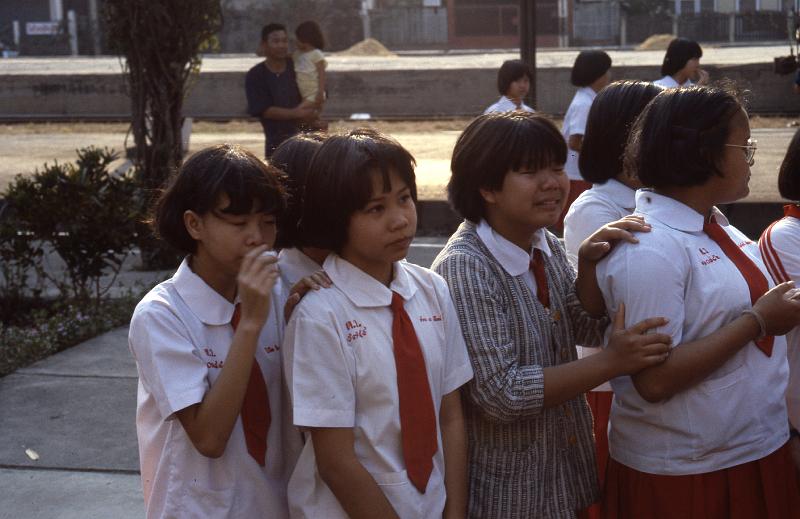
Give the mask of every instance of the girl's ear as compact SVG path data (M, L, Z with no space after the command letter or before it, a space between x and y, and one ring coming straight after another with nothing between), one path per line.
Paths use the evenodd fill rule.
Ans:
M200 240L202 235L203 225L202 219L195 212L188 210L183 213L183 219L185 227L190 236L195 240Z
M481 196L485 202L490 204L492 203L496 203L495 191L484 188L479 188L479 192Z

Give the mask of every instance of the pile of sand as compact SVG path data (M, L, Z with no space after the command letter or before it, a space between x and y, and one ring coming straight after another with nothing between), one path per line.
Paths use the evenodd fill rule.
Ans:
M388 49L379 41L372 38L368 38L358 43L343 51L335 53L336 55L347 56L372 56L395 57L398 56Z
M636 50L666 50L669 44L669 43L676 37L670 34L656 34L649 37L636 48Z

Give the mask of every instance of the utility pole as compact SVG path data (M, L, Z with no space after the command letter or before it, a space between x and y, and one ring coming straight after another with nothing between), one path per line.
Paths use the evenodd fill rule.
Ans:
M527 102L530 106L537 107L536 100L537 91L536 84L537 71L536 70L536 9L535 0L520 0L519 18L520 20L520 48L521 60L529 66L532 76L530 90L527 98Z

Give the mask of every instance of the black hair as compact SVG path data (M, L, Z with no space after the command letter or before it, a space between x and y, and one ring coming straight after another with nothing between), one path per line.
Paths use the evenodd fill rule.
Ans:
M355 212L365 207L373 195L371 174L381 172L385 192L391 189L390 173L395 172L410 189L412 198L416 203L417 195L414 169L415 161L409 152L393 139L373 129L361 128L347 133L328 137L315 154L308 171L304 189L302 215L299 225L299 231L304 245L340 252L347 242L350 219Z
M476 223L485 216L485 204L480 189L500 190L506 175L509 171L518 171L523 169L538 170L557 164L561 165L566 162L567 152L566 144L558 128L547 118L538 114L516 111L512 112L484 114L472 121L458 138L452 156L451 169L452 174L447 187L449 200L455 211L468 220Z
M298 232L297 227L301 215L302 201L302 192L308 170L314 154L320 147L326 136L320 133L302 133L289 138L278 146L271 157L270 162L285 174L284 180L288 197L287 208L279 219L277 237L275 247L277 249L302 246L301 237Z
M220 210L222 213L238 215L260 212L280 216L285 207L285 193L281 181L281 172L263 161L250 152L239 146L228 144L222 144L200 150L191 156L171 178L156 203L152 222L157 235L173 247L185 253L196 252L197 243L188 232L184 223L184 214L188 209L202 216L214 210L223 194L229 198L229 204Z
M625 148L631 128L638 115L653 98L661 92L661 88L648 82L638 81L618 81L609 85L600 92L592 103L588 117L579 159L579 167L582 177L589 182L602 184L622 173Z
M580 52L576 58L571 71L571 82L574 86L581 87L585 87L590 85L595 81L602 76L611 68L612 62L611 58L606 52L599 50L587 50Z
M503 62L498 72L497 81L498 92L505 97L510 87L511 83L520 79L524 76L527 76L530 81L533 81L533 77L529 66L520 60L508 60Z
M320 50L324 50L325 44L325 40L321 29L317 23L313 21L306 21L299 24L295 30L295 35L298 41L309 44L313 47Z
M697 42L684 38L675 38L669 44L664 57L661 68L661 72L662 76L672 76L685 67L688 61L692 59L700 59L703 54L701 47Z
M793 201L800 201L800 129L794 135L789 145L785 156L780 166L778 178L778 185L779 191L782 197Z
M286 28L283 24L275 23L271 23L263 26L261 33L261 40L266 41L271 33L279 31L283 31L286 32Z
M645 186L657 188L675 186L684 187L702 185L713 175L723 176L718 165L725 151L725 144L730 132L732 118L744 108L737 94L723 88L702 86L696 87L664 90L655 97L642 112L630 132L625 159L625 169L630 174L635 174Z

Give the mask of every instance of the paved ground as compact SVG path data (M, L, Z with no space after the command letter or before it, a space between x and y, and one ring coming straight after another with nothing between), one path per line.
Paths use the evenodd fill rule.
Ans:
M330 71L345 71L371 69L392 70L458 69L471 68L495 68L506 59L519 59L519 52L442 53L419 55L406 55L395 57L343 56L334 54L327 57ZM11 59L0 59L0 75L28 75L70 74L75 75L116 73L121 71L121 61L114 57L23 57ZM731 65L771 62L773 56L785 55L787 44L771 45L753 45L734 47L715 47L704 43L702 63L706 64ZM261 59L253 55L230 54L226 55L209 55L203 58L201 72L227 72L247 70ZM625 50L607 50L616 66L660 65L664 55L664 50L643 51ZM540 50L536 55L537 67L571 67L580 49Z
M16 132L11 124L0 133L0 190L2 190L16 173L32 171L46 162L74 160L76 148L91 145L124 150L125 136L124 130L90 133L72 133L62 132L44 133L23 129ZM412 152L418 161L417 178L420 200L446 200L446 185L449 178L449 162L459 131L425 129L419 132L412 132L405 128L403 132L393 133L394 137ZM755 165L752 169L751 193L745 201L752 202L776 201L780 199L777 193L776 173L795 128L763 128L752 131L759 145ZM263 135L257 125L253 123L254 130L232 132L194 132L190 144L191 151L222 142L238 143L259 155L263 152ZM110 128L119 128L119 124Z
M4 403L0 417L0 486L3 496L0 508L0 519L138 519L144 518L135 428L136 369L127 347L127 327L121 327L0 379L0 402ZM436 239L419 239L412 246L408 260L428 267L443 243ZM128 270L125 276L128 283L135 280L150 281L155 275ZM26 452L27 448L36 452L40 459L32 460Z

